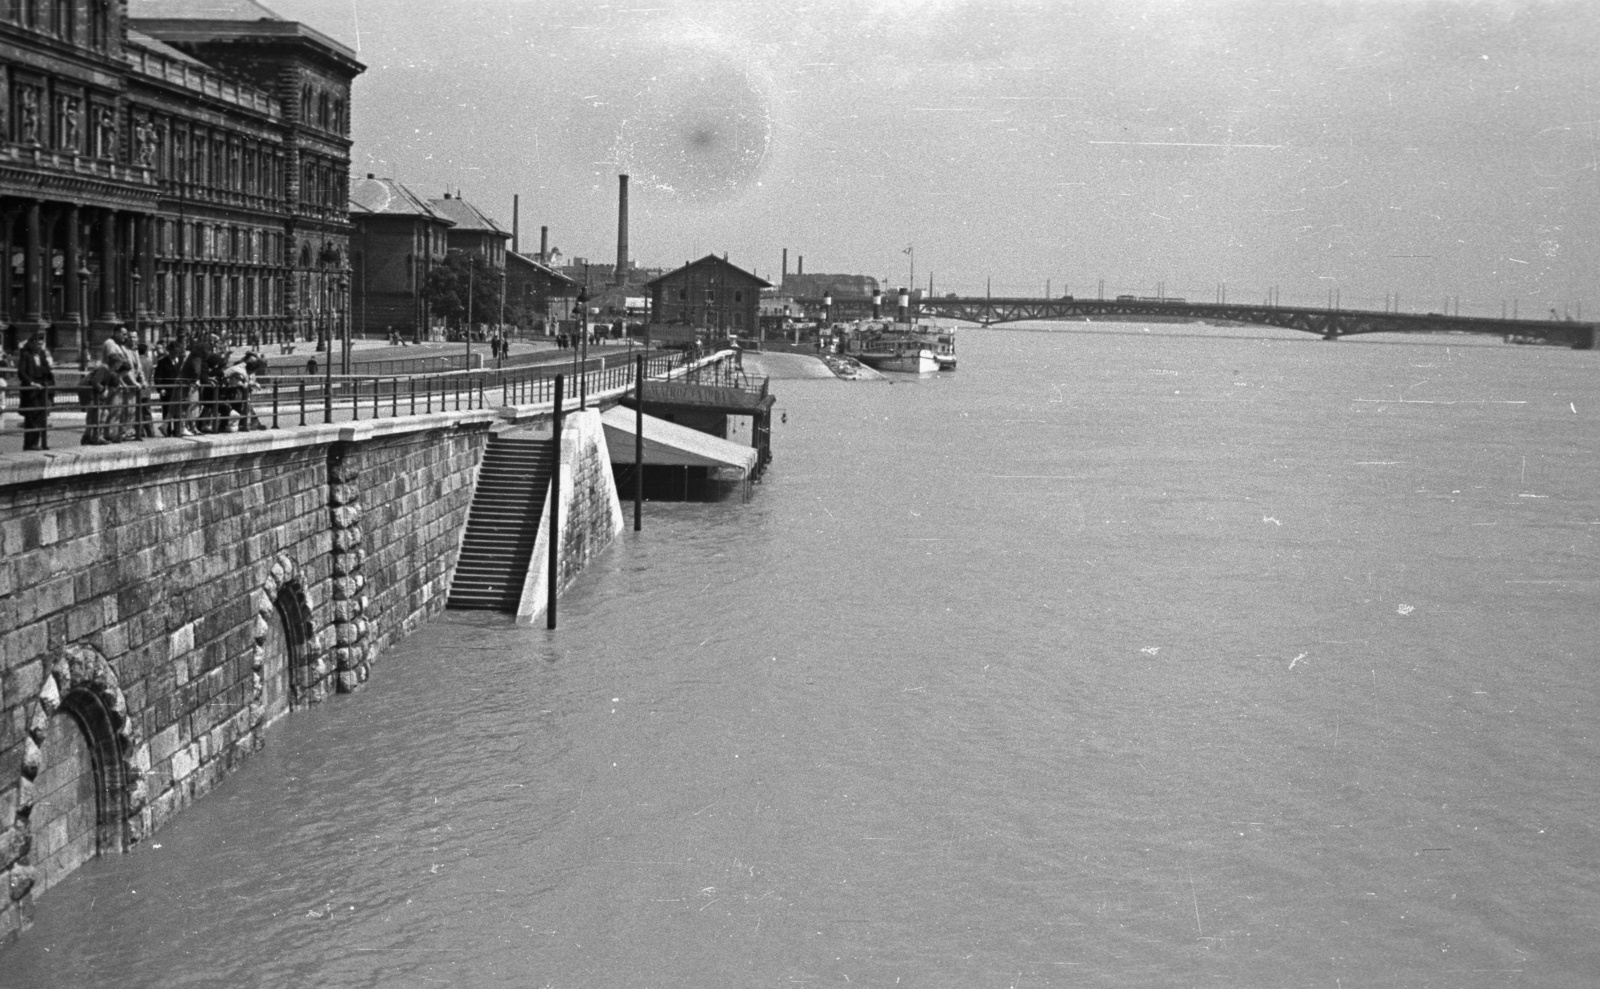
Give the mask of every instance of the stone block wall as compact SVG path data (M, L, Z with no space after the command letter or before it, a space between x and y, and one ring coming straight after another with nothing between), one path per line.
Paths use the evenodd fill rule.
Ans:
M366 631L356 650L364 667L393 641L409 633L444 607L488 434L488 430L444 430L373 439L364 443L337 446L330 451L330 477L342 475L356 497L348 503L356 510L349 515L359 527L360 559L346 587L335 579L333 598L354 600ZM335 502L342 492L335 479Z
M229 771L260 738L250 707L260 688L251 660L258 612L254 595L277 558L294 559L317 588L327 568L325 457L318 447L245 453L101 473L91 472L0 490L0 872L7 874L10 897L0 904L0 938L18 928L24 899L62 878L35 872L29 858L33 779L49 752L38 752L48 719L77 696L103 738L89 740L119 754L118 776L106 779L101 797L114 805L122 828L104 839L115 844L137 841Z
M50 758L46 727L64 711L78 718L103 769L96 772L100 851L134 844L212 786L260 744L264 727L287 710L360 685L378 651L443 607L492 414L467 414L246 434L186 444L152 444L23 461L0 457L0 942L23 926L33 898L62 877L40 869L35 860L35 781ZM292 697L268 702L265 644L272 623L282 621L293 644Z

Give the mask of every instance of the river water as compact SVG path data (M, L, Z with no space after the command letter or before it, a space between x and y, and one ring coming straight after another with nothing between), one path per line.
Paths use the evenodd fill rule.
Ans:
M1449 337L1324 341L1274 330L1082 325L963 333L959 372L873 383L781 380L774 467L748 503L647 505L645 532L625 534L562 601L559 631L449 613L384 655L367 690L285 718L247 766L130 854L91 862L42 898L33 928L0 954L0 984L24 986L475 987L934 986L1588 987L1600 980L1600 752L1594 623L1600 563L1600 354Z

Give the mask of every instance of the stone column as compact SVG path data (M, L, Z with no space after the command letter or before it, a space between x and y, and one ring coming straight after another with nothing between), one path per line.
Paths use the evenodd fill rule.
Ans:
M25 279L25 297L23 322L33 327L39 326L42 322L42 283L43 279L41 251L41 203L37 200L29 200L26 216Z
M76 205L69 205L65 211L66 235L63 278L65 322L58 332L58 347L62 350L77 351L83 344L88 315L81 311L81 280L78 272L83 263L81 235L80 208Z
M109 326L114 325L117 319L117 284L118 250L116 230L118 213L114 210L105 209L101 218L101 268L100 275L101 289L100 312L96 320Z

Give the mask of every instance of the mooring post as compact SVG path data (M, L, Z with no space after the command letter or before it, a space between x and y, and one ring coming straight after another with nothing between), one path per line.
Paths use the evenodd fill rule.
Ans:
M643 419L645 359L641 353L636 359L636 393L635 397L636 417L634 514L634 531L642 531L642 501L643 433Z
M559 504L563 416L562 412L564 380L564 375L557 373L554 388L551 483L548 498L550 519L547 594L547 629L554 630L557 626L557 597L559 570Z

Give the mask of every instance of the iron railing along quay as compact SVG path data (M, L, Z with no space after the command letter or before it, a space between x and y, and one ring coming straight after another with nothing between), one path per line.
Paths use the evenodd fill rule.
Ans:
M260 378L247 397L223 387L203 402L200 389L191 387L183 402L183 425L202 431L273 429L552 403L556 374L569 378L567 396L583 393L591 397L628 390L634 382L633 356L627 352L590 357L575 374L575 361L560 360L522 366L424 375L365 375L271 376ZM126 395L87 407L75 386L63 385L50 389L49 435L56 438L82 432L87 437L141 432L141 404L158 436L165 420L163 404L153 388L142 404ZM697 360L678 353L655 353L646 358L646 378L686 380L765 392L765 379L757 387L735 368L724 368L726 354ZM0 392L0 432L11 435L21 432L20 388L12 380Z

